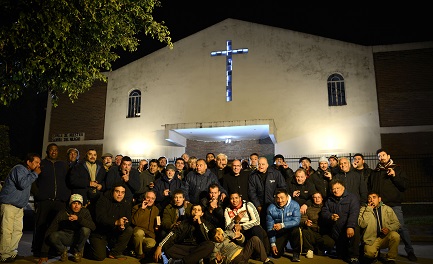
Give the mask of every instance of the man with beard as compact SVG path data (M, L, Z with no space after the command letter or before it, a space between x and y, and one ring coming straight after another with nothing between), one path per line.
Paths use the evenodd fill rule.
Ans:
M104 168L107 173L109 170L113 165L113 155L110 153L104 153L101 157L103 165Z
M96 162L97 158L97 153L95 149L89 149L86 153L85 160L77 164L72 170L69 181L72 189L72 193L76 194L80 194L83 198L83 206L87 206L89 203L93 204L99 198L100 194L104 191L103 184L105 177L106 172L102 165Z
M155 262L158 262L162 256L162 250L170 258L169 263L180 264L196 264L202 259L209 258L214 248L214 243L208 239L208 231L214 228L211 224L202 218L203 214L202 206L197 204L192 206L192 216L189 218L182 221L177 228L174 229L160 242L155 251L154 258Z
M408 187L408 181L406 173L401 166L394 163L385 149L380 149L376 151L379 161L379 162L370 177L368 185L370 191L373 191L380 195L382 202L391 207L394 211L400 223L400 227L399 232L401 239L404 243L407 257L410 261L417 261L417 258L414 252L414 249L412 245L408 228L405 226L403 213L401 205L403 201L404 193Z

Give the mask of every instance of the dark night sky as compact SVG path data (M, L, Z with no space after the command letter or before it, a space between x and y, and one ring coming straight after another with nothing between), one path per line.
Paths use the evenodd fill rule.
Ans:
M364 45L375 45L394 44L433 40L433 31L430 26L432 13L426 6L414 5L398 5L394 2L388 7L369 6L365 3L361 6L353 6L325 5L293 3L293 1L199 1L180 1L166 0L162 2L162 7L156 8L154 12L155 21L165 21L170 31L173 42L177 41L188 36L213 25L227 18L232 18L316 35L349 42ZM121 58L113 64L115 69L165 46L150 38L144 38L138 50L132 55L125 52L120 52Z
M349 42L364 45L375 45L394 44L433 40L433 31L431 27L432 13L427 6L417 5L412 0L411 5L398 5L394 2L390 2L388 7L368 6L368 2L362 2L362 6L346 6L328 4L321 6L312 3L308 4L295 4L291 1L196 1L162 0L162 6L155 9L153 18L157 21L165 21L171 33L172 41L177 41L206 28L227 18L232 18L316 35ZM0 124L9 124L12 155L23 158L27 152L41 152L45 117L46 96L34 93L25 95L19 100L13 103L10 108L0 107ZM122 58L113 63L113 70L166 46L157 41L145 36L136 52L132 53L121 51L117 51Z

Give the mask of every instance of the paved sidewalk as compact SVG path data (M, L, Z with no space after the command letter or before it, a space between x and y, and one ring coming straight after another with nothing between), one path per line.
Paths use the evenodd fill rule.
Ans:
M418 258L418 262L410 262L406 257L403 244L399 246L399 255L396 262L399 263L410 263L429 264L433 263L433 244L429 242L430 243L420 243L414 244L415 252ZM29 231L25 231L19 245L19 255L25 257L14 262L19 264L30 263L37 263L38 259L33 257L31 251L32 232ZM308 259L301 255L301 263L340 264L346 263L344 261L337 259L333 259L329 257L316 256L312 259ZM128 259L123 261L106 258L103 262L129 264L141 264L139 260L129 256ZM273 259L274 264L285 264L292 263L290 259L291 254L286 253L286 255L279 259ZM94 264L101 263L100 261L96 261L83 259L81 263L84 264ZM48 260L48 263L56 262L60 262L59 257ZM259 264L262 262L251 260L250 263ZM67 263L74 263L70 259Z

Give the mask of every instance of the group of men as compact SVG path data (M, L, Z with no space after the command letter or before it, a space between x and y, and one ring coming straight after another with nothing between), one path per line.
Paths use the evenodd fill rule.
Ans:
M249 165L235 159L229 164L227 155L209 153L202 159L185 154L170 165L165 158L141 160L137 168L133 168L131 157L106 153L98 160L96 149L89 149L81 161L78 149L67 149L67 162L59 160L57 144L49 144L46 151L47 157L42 159L36 154L30 154L24 165L18 165L12 169L0 194L2 229L0 251L1 262L13 262L17 255L18 243L22 235L22 225L11 224L21 219L30 194L34 195L36 212L32 250L40 264L46 262L49 256L59 254L62 261L66 261L71 253L74 261L80 262L82 257L100 261L109 258L122 260L128 254L143 260L160 261L164 255L170 258L170 263L197 263L203 259L220 263L240 263L248 256L272 264L268 256L281 257L290 245L292 252L292 261L298 262L304 252L307 258L335 249L338 256L351 263L359 263L360 254L367 263L375 261L381 248L390 248L384 260L394 264L401 236L410 261L416 260L401 208L402 197L408 183L404 170L390 159L390 155L383 149L376 151L380 162L373 171L364 162L362 154L356 154L352 163L348 158L333 156L320 158L317 170L312 169L309 157L299 159L300 167L294 171L285 163L282 154L274 156L272 165L256 153L250 154ZM239 220L252 218L260 227L251 232L244 229L252 227ZM251 204L253 215L240 209L243 204ZM240 246L224 242L228 236L233 236L231 241L240 241ZM359 245L363 245L363 254L359 253ZM238 208L235 199L242 200ZM227 223L227 219L233 219L234 223ZM219 229L229 233L215 232Z

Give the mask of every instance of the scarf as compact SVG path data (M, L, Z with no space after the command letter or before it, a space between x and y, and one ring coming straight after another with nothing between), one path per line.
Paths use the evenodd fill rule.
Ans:
M97 180L96 179L96 167L97 167L95 163L93 163L93 164L87 161L86 160L86 164L89 171L90 176L90 180L93 181Z
M233 211L236 212L242 207L243 203L242 199L239 204L237 205L239 206L235 206L234 208L234 206L230 206Z
M375 169L375 171L386 171L390 168L395 168L397 165L393 163L393 161L391 158L386 164L378 163Z

